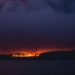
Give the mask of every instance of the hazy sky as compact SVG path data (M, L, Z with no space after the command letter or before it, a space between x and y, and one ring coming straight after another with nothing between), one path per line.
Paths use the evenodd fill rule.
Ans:
M64 49L62 50L71 49L75 49L75 1L73 0L68 0L68 2L64 0L32 0L26 0L22 2L18 0L0 0L0 51L3 52L7 52L24 51L30 51L47 50L51 50ZM65 6L63 5L64 1L66 3ZM66 9L65 7L66 5Z

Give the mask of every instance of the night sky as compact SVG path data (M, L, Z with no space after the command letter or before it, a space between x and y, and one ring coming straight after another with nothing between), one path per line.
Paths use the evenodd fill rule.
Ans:
M75 1L73 0L0 0L0 52L3 53L23 52L32 52L45 51L62 50L70 50L75 49Z

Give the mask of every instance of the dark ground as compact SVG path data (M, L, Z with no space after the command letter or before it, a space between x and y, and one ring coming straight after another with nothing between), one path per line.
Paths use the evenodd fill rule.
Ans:
M3 60L1 61L0 62L0 75L2 74L6 75L7 74L15 74L13 75L17 74L15 75L24 74L24 75L31 74L35 74L33 75L40 74L54 74L52 75L57 74L67 74L65 75L71 74L75 74L75 60L13 60L15 61L11 60Z

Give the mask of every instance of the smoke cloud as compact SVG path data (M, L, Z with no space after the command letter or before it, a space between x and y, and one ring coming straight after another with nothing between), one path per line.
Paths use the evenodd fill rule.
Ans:
M3 52L12 52L23 51L27 51L34 52L40 50L55 50L59 49L62 50L71 49L75 49L75 1L73 0L0 0L0 51Z

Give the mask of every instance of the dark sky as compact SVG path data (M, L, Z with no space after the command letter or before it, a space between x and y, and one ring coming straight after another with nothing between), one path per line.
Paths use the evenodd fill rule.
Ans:
M43 51L50 50L50 51L59 49L60 50L75 49L75 15L74 10L75 12L75 5L73 1L70 5L70 2L67 2L66 5L67 9L62 5L65 0L47 0L29 0L24 2L24 3L20 1L16 0L12 1L1 0L0 3L0 52L20 52L24 51L33 52L41 50ZM70 1L72 0L68 0Z

